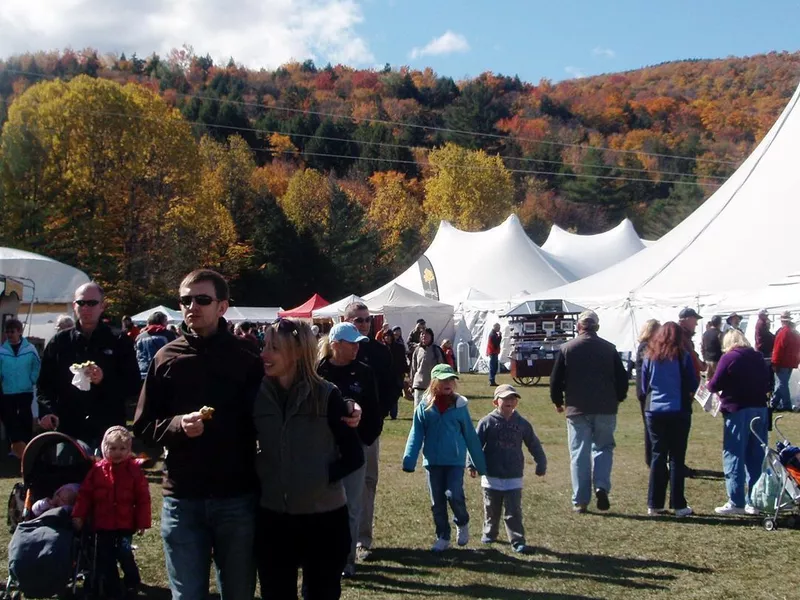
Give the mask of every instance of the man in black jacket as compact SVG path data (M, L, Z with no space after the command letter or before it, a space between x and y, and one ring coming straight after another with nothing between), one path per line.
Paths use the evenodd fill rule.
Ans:
M128 401L134 399L140 384L138 365L132 341L128 337L115 335L100 319L105 307L104 292L98 284L92 282L83 285L76 290L73 304L77 318L76 328L57 333L46 346L42 356L40 376L37 384L40 424L44 429L60 431L83 441L93 449L99 448L103 435L109 427L126 423L125 407ZM69 367L90 361L95 363L85 369L91 383L90 389L83 391L71 384L74 376Z
M255 469L256 439L253 421L253 402L263 375L263 364L249 342L231 334L223 316L229 305L228 283L215 271L199 270L189 274L180 285L180 303L184 321L181 326L182 336L159 350L150 366L139 401L134 422L134 433L147 441L165 445L167 453L163 484L164 495L161 522L168 576L173 598L195 599L208 597L209 567L212 556L216 566L221 597L227 600L252 600L255 590L255 562L253 554L257 483Z
M389 414L393 400L399 392L392 370L392 358L389 350L385 345L370 337L372 319L367 306L362 303L352 303L345 308L345 320L354 324L360 334L369 339L361 342L357 360L371 367L377 384L382 420ZM380 437L376 437L375 441L364 448L366 463L366 475L358 539L358 556L363 559L369 554L373 540L373 529L375 498L379 474Z
M550 386L551 399L560 414L566 411L573 492L573 511L584 514L590 501L593 482L598 510L610 509L608 494L610 490L616 420L619 404L626 398L628 386L628 374L614 345L598 336L599 320L594 311L585 311L578 317L578 337L561 346L551 375Z

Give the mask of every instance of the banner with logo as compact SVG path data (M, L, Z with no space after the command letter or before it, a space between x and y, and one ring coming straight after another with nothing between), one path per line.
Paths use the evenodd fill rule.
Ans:
M435 272L431 263L427 256L422 255L418 261L424 294L427 297L439 301L439 292Z

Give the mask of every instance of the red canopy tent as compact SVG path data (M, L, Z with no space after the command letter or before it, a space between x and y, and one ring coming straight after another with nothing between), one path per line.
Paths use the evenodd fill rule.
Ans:
M301 318L312 319L312 312L329 305L330 303L319 295L315 293L311 298L301 305L291 309L279 312L277 316L288 318Z

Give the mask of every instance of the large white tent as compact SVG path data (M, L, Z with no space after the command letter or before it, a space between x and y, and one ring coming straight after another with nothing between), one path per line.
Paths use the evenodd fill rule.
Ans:
M312 316L316 319L324 319L328 318L336 320L338 318L342 318L348 305L352 303L364 303L363 299L355 294L351 294L320 309L313 311Z
M68 265L38 254L6 247L0 247L0 274L23 280L31 280L35 287L32 298L26 297L22 299L25 303L44 304L61 304L70 305L74 297L74 292L80 286L90 281L89 277L83 272Z
M457 229L446 221L442 221L432 243L424 253L434 268L440 301L456 304L461 300L465 289L475 288L493 298L510 298L524 290L530 293L560 285L572 280L571 276L550 263L547 256L526 234L517 216L512 214L500 225L482 232L468 232ZM419 262L415 261L409 268L394 280L377 291L381 291L396 283L419 294L424 292Z
M421 318L425 319L427 326L432 329L436 340L440 341L445 338L452 339L454 334L453 315L453 306L425 297L397 284L393 284L383 290L364 296L364 301L372 314L383 315L386 322L393 327L400 326L405 334L409 333L415 326L417 319Z
M168 319L168 323L173 324L181 323L183 319L181 311L172 309L162 305L160 305L153 308L143 311L132 316L131 319L135 324L140 324L146 323L149 317L156 312L160 312L166 315Z
M550 262L561 266L561 271L571 272L573 281L592 275L618 263L644 249L645 245L638 235L629 219L624 219L619 225L605 232L592 235L582 235L571 233L554 224L547 239L540 249L548 255Z
M746 301L751 311L762 305L779 304L790 292L771 285L800 270L800 255L791 249L800 215L798 196L800 185L800 86L774 125L752 153L723 185L693 213L656 243L614 266L577 282L534 295L541 298L563 298L595 309L600 315L602 332L622 350L633 350L638 329L646 318L675 319L682 306L694 306L702 312L714 313Z

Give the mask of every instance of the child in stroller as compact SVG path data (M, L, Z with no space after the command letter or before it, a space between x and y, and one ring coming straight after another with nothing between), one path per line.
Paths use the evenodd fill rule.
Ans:
M69 503L70 489L74 489L90 470L93 463L89 449L82 443L58 432L47 432L36 437L27 444L22 459L22 483L16 485L9 498L8 523L14 534L9 545L9 576L3 598L13 598L23 594L30 597L48 597L76 591L79 580L83 580L85 589L93 584L94 541L90 535L76 536L72 527ZM56 503L66 505L53 507L34 519L33 505L39 501L52 499L57 496Z
M131 454L132 436L125 427L115 426L107 430L101 444L103 459L93 465L80 487L77 500L72 511L72 519L76 530L81 531L87 522L96 536L97 560L99 588L103 597L122 598L117 562L121 566L124 578L125 595L129 597L135 596L141 581L132 551L132 536L135 531L142 533L151 526L151 502L147 480L137 461Z

